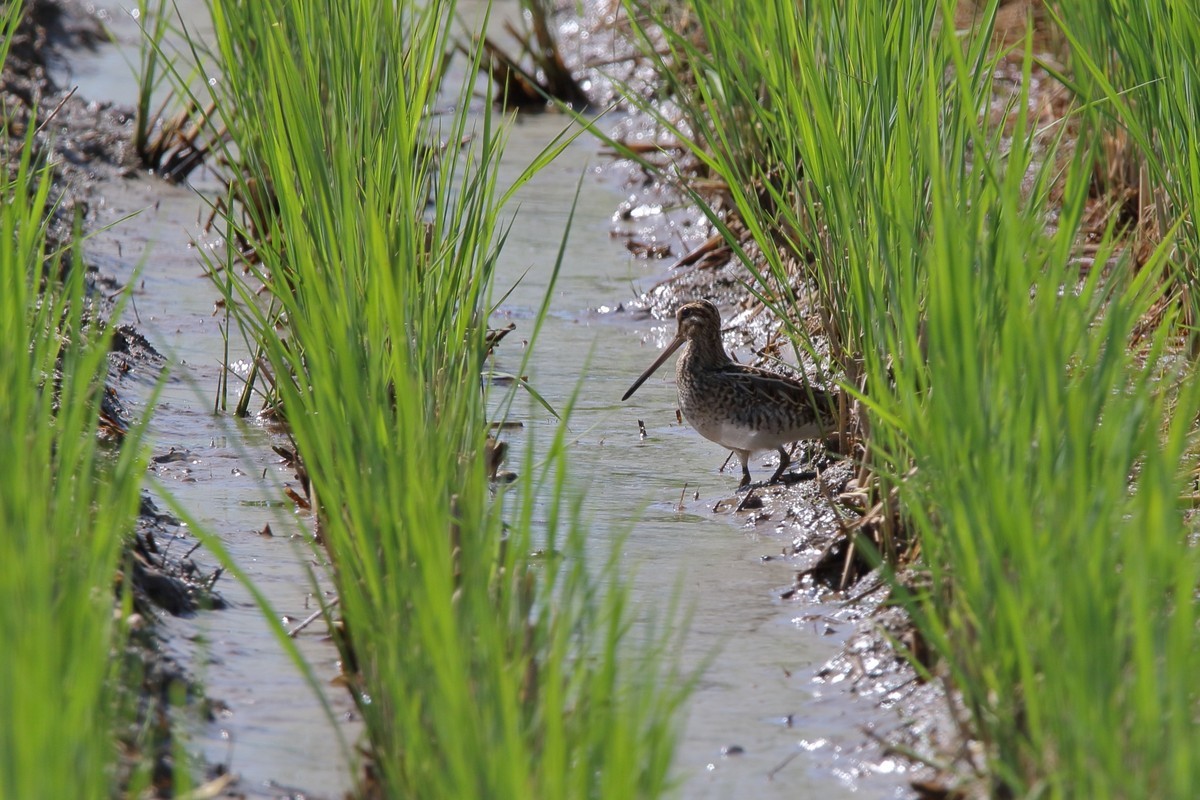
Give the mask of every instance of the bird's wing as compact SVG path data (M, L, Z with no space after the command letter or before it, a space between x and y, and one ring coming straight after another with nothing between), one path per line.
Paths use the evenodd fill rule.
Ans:
M836 409L836 400L830 393L812 386L808 386L796 379L756 367L733 363L723 367L722 371L730 382L736 382L745 392L747 397L752 397L766 404L792 406L803 408L810 412L815 409L826 415L831 415Z

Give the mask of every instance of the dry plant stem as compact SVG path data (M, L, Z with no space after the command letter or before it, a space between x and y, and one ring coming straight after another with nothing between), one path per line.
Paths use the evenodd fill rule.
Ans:
M34 135L36 137L41 134L62 108L74 95L78 88L76 85L70 89L59 102L49 115L39 123Z
M315 621L323 617L327 617L330 611L339 605L340 601L340 597L334 597L329 603L317 611L311 614L286 633L290 638L294 638Z

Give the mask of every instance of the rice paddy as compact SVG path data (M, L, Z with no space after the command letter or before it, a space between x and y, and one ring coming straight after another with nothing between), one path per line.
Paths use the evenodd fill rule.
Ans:
M770 309L800 363L837 398L837 453L855 473L855 491L835 500L848 523L842 584L883 579L913 632L893 645L925 682L942 685L957 737L907 754L925 765L924 796L1187 798L1200 783L1195 455L1200 383L1196 379L1195 52L1200 15L1185 4L1068 0L1047 4L923 0L885 7L865 0L626 2L622 25L659 81L655 91L623 98L672 140L664 152L610 144L703 211L741 271L741 293ZM220 163L229 185L210 222L232 246L206 262L229 322L257 356L238 403L220 387L213 413L239 416L264 406L291 436L313 514L315 559L326 561L338 601L323 608L364 733L356 797L662 797L678 791L674 762L684 716L698 677L677 656L686 612L638 607L618 533L591 545L579 487L570 481L570 415L579 395L552 404L529 379L554 286L527 322L518 379L494 371L496 276L515 192L560 156L573 132L551 142L514 181L500 182L499 161L514 130L488 68L511 81L518 65L483 37L455 38L456 3L209 1L215 40L190 54L214 73L211 97L191 98L183 135ZM52 172L35 141L43 110L7 114L0 258L0 451L0 564L0 630L9 652L0 686L0 797L137 796L161 778L135 751L148 742L127 690L140 676L124 654L134 615L125 561L146 469L145 421L115 420L104 398L110 344L124 308L99 305L78 252L52 236ZM136 149L158 164L178 145L149 137L151 90L166 78L183 97L194 77L153 45L144 50ZM512 482L498 480L501 432L519 398L563 421L528 437ZM22 5L3 11L6 55ZM566 231L545 242L558 274ZM553 39L540 16L526 43ZM196 139L196 110L215 133ZM583 125L609 137L601 115Z

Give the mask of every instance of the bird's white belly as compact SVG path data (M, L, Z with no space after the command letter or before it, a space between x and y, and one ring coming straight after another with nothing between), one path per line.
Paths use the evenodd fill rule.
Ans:
M693 425L702 436L727 448L734 450L754 451L772 449L795 440L781 437L779 433L767 432L725 421L719 423L697 424Z

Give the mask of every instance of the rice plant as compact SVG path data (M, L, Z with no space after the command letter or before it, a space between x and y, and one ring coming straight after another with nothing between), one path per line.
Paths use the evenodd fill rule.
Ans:
M138 92L135 108L133 146L143 165L168 182L180 183L205 162L225 136L225 130L214 130L213 107L210 101L197 99L186 87L177 92L172 83L187 87L191 82L178 71L185 56L173 52L167 39L181 33L170 24L174 5L166 0L139 0L137 8L131 11L141 28L139 62L135 68ZM176 105L180 97L189 99L167 116L168 109ZM162 100L156 107L152 105L156 94L162 94Z
M331 562L339 593L338 641L349 686L366 723L368 766L358 793L384 797L653 797L666 791L679 705L688 692L670 653L671 637L634 645L629 632L637 617L618 569L619 540L601 566L589 556L577 501L566 490L562 432L536 460L530 452L519 485L495 496L488 480L486 337L493 264L505 234L500 218L507 193L495 180L504 137L489 109L469 108L479 51L455 95L441 95L453 3L212 1L220 68L220 104L247 181L272 189L273 203L251 208L252 226L225 221L254 248L254 266L230 286L227 302L263 349L280 409L304 461L318 509L318 533Z
M691 190L746 263L749 288L790 319L817 323L791 326L798 350L824 367L859 402L862 467L879 479L880 497L895 497L914 574L892 587L937 655L922 674L944 677L965 710L963 734L981 745L954 782L979 781L992 796L1095 797L1185 797L1200 776L1195 748L1198 641L1195 599L1200 563L1179 499L1188 487L1199 388L1175 333L1181 320L1161 302L1170 287L1191 286L1187 258L1175 259L1171 232L1193 227L1187 196L1174 193L1161 245L1138 255L1125 247L1114 224L1092 243L1094 259L1081 259L1084 217L1100 152L1088 137L1059 150L1067 125L1048 140L1029 119L1033 64L1028 37L1012 58L990 39L998 2L980 4L975 28L955 30L952 3L766 2L735 7L723 0L694 0L672 17L650 3L628 5L668 82L670 103L650 107L704 165L704 190ZM886 529L868 528L856 544L895 557L897 544ZM1118 105L1098 58L1080 58L1106 101ZM1186 184L1193 155L1172 160L1160 172ZM1193 65L1179 53L1158 74L1185 76ZM1000 95L995 75L1016 68L1016 92ZM1154 142L1147 123L1128 118L1132 139ZM1187 83L1177 77L1154 84L1185 99ZM1174 141L1186 148L1188 123L1180 122ZM722 196L706 195L716 176ZM1136 254L1149 268L1131 269ZM734 209L738 230L722 208Z
M87 292L84 267L76 252L56 253L46 244L52 170L36 158L31 126L19 154L3 153L12 169L0 170L0 389L0 530L0 633L5 655L0 661L0 796L18 798L102 797L117 792L121 757L117 735L127 736L131 710L121 700L126 634L119 601L122 546L134 527L146 457L142 425L127 430L119 446L101 443L100 426L112 325L101 320ZM21 10L18 2L5 10L5 43Z
M1193 327L1200 315L1195 285L1200 274L1200 237L1193 219L1200 196L1200 172L1196 171L1200 142L1200 105L1195 97L1200 80L1194 53L1200 44L1200 13L1192 4L1179 2L1143 3L1104 0L1098 3L1069 1L1054 3L1055 20L1067 45L1063 79L1077 95L1087 121L1086 134L1095 137L1105 156L1096 172L1096 189L1104 195L1118 219L1145 240L1137 253L1143 259L1170 234L1176 248L1172 259L1183 268L1174 273L1173 293L1187 312L1180 322Z

